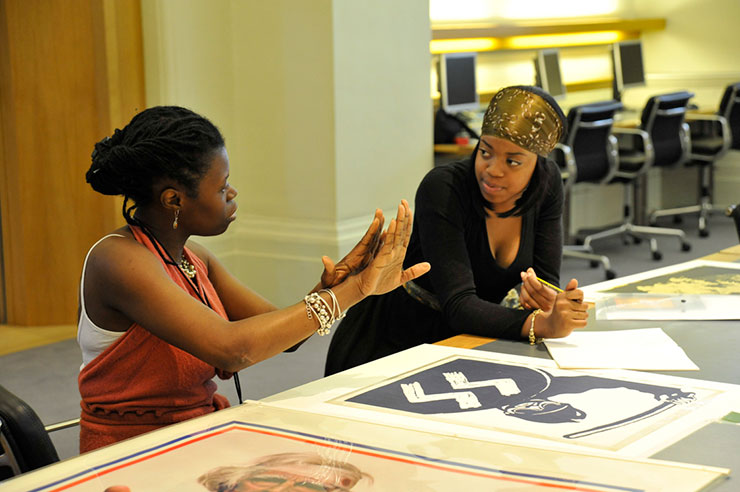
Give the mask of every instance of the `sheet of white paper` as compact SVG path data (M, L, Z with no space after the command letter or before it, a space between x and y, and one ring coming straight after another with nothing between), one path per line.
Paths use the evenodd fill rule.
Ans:
M544 342L551 356L560 368L573 369L595 368L600 369L663 370L696 370L700 369L688 357L681 347L674 342L661 328L646 328L642 329L611 331L575 331L565 338L559 339L548 339Z

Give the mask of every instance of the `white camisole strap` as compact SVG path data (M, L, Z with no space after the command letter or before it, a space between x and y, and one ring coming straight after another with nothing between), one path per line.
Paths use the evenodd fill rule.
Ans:
M84 261L80 283L80 291L79 295L80 303L80 314L78 322L78 327L77 340L82 352L82 363L80 370L88 363L101 353L121 336L124 332L106 330L94 324L87 314L84 296L84 281L87 262L90 254L95 247L104 240L110 237L126 237L120 234L109 234L100 239L91 247L86 256Z

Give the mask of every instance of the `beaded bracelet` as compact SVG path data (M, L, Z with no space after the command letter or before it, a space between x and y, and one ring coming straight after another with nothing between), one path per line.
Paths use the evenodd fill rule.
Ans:
M304 299L306 306L307 317L312 320L315 315L319 324L316 333L320 336L324 336L330 333L330 329L334 322L344 317L335 295L330 289L323 289L318 292L307 295ZM331 306L323 297L318 294L325 291L329 296L331 300Z
M538 314L539 314L543 311L538 308L533 311L531 315L531 322L529 332L529 341L530 345L534 345L541 342L543 338L536 338L534 330L535 324L535 320Z

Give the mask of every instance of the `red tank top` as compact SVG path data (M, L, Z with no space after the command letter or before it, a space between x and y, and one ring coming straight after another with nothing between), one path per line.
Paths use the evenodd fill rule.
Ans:
M92 450L173 423L209 413L229 406L228 399L216 393L217 384L211 379L218 373L214 367L157 337L134 322L121 337L83 368L78 377L79 390L81 395L80 452ZM195 266L201 296L207 299L212 309L228 320L224 307L208 277L206 265L186 247L184 253L187 260ZM165 262L150 239L139 227L130 226L136 240L155 254L173 281L192 296L200 300L193 287L182 274L179 267ZM231 377L229 373L218 371L221 378Z

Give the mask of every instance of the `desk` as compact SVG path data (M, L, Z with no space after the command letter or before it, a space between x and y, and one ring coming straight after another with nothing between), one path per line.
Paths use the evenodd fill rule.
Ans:
M456 144L434 144L434 167L440 166L463 159L471 155L475 147L476 143L473 143L460 145Z
M641 110L621 110L623 111L618 111L615 115L613 126L621 128L635 128L640 126L641 122Z
M475 144L466 144L462 145L454 144L434 144L434 154L448 154L460 156L468 156L472 152L475 147Z

